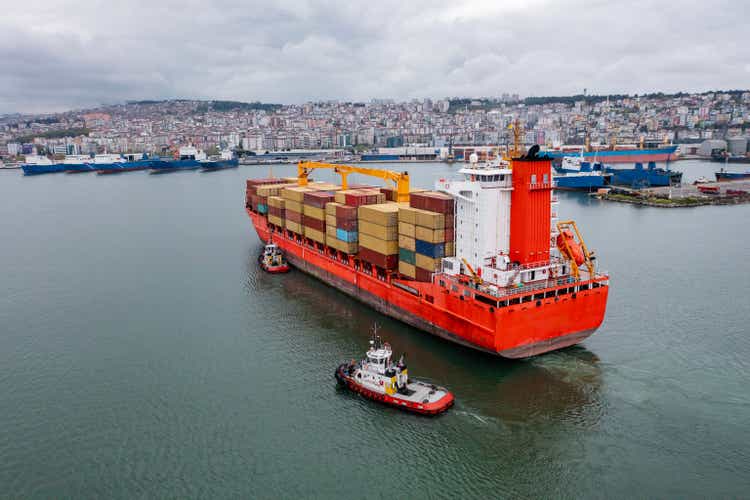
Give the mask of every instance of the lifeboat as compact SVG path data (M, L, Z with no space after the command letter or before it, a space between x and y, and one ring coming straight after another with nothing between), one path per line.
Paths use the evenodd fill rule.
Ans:
M363 360L340 364L335 372L335 377L340 385L369 399L410 412L425 415L438 415L452 406L454 402L454 395L443 387L428 383L409 379L407 367L403 355L397 363L392 363L392 351L390 345L382 342L375 334L370 341L370 347Z
M263 252L258 259L262 269L267 272L273 274L284 273L288 272L290 268L285 259L279 247L273 243L266 244Z
M558 234L556 241L557 247L562 254L569 259L574 261L579 266L583 264L585 260L585 256L581 245L576 241L572 231L565 229Z

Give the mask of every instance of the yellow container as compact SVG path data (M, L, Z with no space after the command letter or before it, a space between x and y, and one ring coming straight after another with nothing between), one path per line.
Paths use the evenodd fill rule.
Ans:
M383 226L365 221L358 222L358 230L360 234L365 234L384 240L398 240L398 228L394 226Z
M415 238L404 235L399 235L398 241L400 248L404 248L411 251L416 251L415 242Z
M378 238L365 234L360 233L358 236L359 238L359 243L360 247L368 248L369 249L385 255L393 255L398 254L399 244L397 240L393 240L391 241Z
M296 222L291 221L287 219L286 221L285 219L285 227L289 230L293 232L301 235L303 232L302 225Z
M304 193L312 190L308 188L303 186L293 186L282 188L280 193L282 198L287 200L291 200L297 202L302 203L304 197Z
M416 211L419 209L412 208L408 206L399 205L399 209L398 218L399 222L402 222L414 225L416 222Z
M455 256L455 243L453 242L446 242L445 245L445 256L447 257L451 256Z
M409 236L407 237L415 238L416 232L416 226L413 224L405 222L399 222L398 227L398 231L399 235Z
M327 238L327 245L340 251L352 255L358 253L359 247L357 242L346 242L339 240L335 238Z
M326 233L304 226L304 235L314 241L325 244L326 242Z
M329 243L331 238L335 239L336 237L336 226L334 225L326 225L326 231L327 241L328 239Z
M281 218L274 215L268 214L268 222L277 226L284 227L284 219Z
M421 254L417 253L416 256L416 266L422 269L433 271L439 269L441 259L436 259L425 256Z
M285 200L279 196L270 196L268 199L268 205L272 207L281 208L285 208Z
M378 204L376 205L363 205L358 208L358 217L360 224L362 221L371 222L383 226L397 226L399 207L397 204Z
M303 206L301 202L294 201L286 199L284 199L284 207L287 211L288 210L302 214L303 210Z
M325 220L325 210L321 208L315 207L308 205L303 205L303 215L308 216L321 221Z
M416 226L416 230L415 235L416 239L432 243L439 243L444 242L445 238L445 229L430 229L420 226Z
M278 196L283 188L288 187L284 184L268 184L264 185L261 185L256 188L259 196L269 197L270 196Z
M399 261L399 266L398 268L400 273L405 276L412 278L416 278L416 270L415 266L403 261Z
M335 215L331 215L326 213L325 218L326 225L336 227L336 217Z
M422 210L418 209L416 213L416 220L415 225L431 229L443 229L445 226L445 218L444 214Z
M338 192L334 193L335 202L345 206L346 203L346 192L348 191L336 191Z

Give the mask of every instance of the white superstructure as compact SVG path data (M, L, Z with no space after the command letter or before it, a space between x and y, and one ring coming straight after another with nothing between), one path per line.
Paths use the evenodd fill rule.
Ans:
M28 165L53 165L54 163L53 161L45 156L33 155L26 155L25 158L24 163Z
M179 148L179 160L195 160L199 161L206 160L207 156L205 152L193 146L184 146Z
M463 258L475 269L479 269L487 259L502 254L507 254L509 250L510 226L510 211L512 184L512 171L504 161L480 164L475 161L458 171L464 178L456 180L441 179L436 184L436 190L451 194L456 201L455 220L455 241L456 257L460 263Z
M94 158L93 163L98 164L108 164L119 163L123 163L127 161L118 154L111 154L105 153L103 154L97 154Z
M63 162L65 164L82 164L91 163L91 157L88 155L66 155Z

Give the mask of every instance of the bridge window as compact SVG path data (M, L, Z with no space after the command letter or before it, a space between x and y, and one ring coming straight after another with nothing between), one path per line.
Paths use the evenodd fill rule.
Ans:
M532 174L531 177L531 184L536 184L537 182L537 178L536 174Z

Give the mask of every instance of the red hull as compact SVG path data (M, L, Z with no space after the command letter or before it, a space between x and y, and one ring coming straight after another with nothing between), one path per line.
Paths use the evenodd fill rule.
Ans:
M439 276L431 283L397 279L384 280L354 267L353 258L346 263L332 257L335 250L292 239L287 231L275 231L272 241L283 250L288 263L378 310L417 328L463 345L508 358L525 358L579 343L591 335L603 322L608 292L608 277L536 291L535 295L514 295L489 304L484 296L482 301L473 299L475 290L467 286L441 286ZM268 242L271 231L265 217L248 209L248 213L261 240Z
M341 367L338 367L336 375L337 379L350 390L361 394L366 398L404 410L424 415L437 415L449 409L454 403L454 398L453 394L449 392L441 399L432 403L425 404L405 400L391 395L379 393L366 388L359 384L353 379L344 373Z
M272 274L286 273L289 272L290 268L288 265L282 265L284 266L280 266L268 267L262 266L265 271Z

